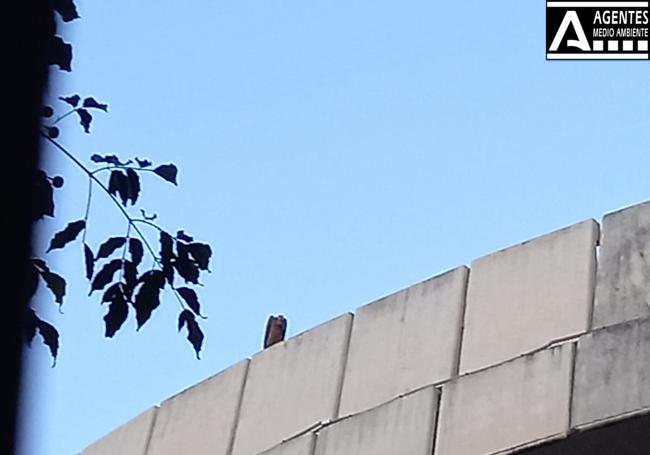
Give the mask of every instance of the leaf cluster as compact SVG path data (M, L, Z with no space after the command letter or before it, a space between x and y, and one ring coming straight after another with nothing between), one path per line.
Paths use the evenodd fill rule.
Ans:
M156 309L160 307L164 295L170 295L177 300L181 308L178 318L178 330L186 330L188 340L199 357L205 339L198 320L204 318L196 287L201 285L201 274L208 271L213 249L206 243L199 242L181 229L174 236L155 223L156 213L150 216L140 207L141 218L134 217L128 210L140 202L143 190L143 176L148 173L174 185L178 185L178 167L172 163L156 165L149 159L138 157L124 161L114 154L92 154L89 159L92 169L58 142L60 134L59 123L67 117L76 117L84 132L90 134L95 113L108 113L108 104L97 100L94 96L70 95L57 97L64 109L59 115L53 106L43 106L42 137L80 168L88 176L89 186L84 217L68 223L51 238L46 254L63 249L80 238L85 276L89 284L89 294L101 293L101 304L107 307L104 317L104 336L113 338L132 314L138 331L151 319ZM85 238L91 223L89 217L93 187L101 189L113 202L126 224L126 235L111 235L93 249ZM64 186L65 180L61 175L51 176L39 169L34 176L34 194L32 218L34 222L55 217L55 192ZM67 282L61 274L53 272L43 258L33 257L29 269L29 292L32 297L41 283L49 290L60 310L66 296ZM52 324L41 319L31 306L25 314L25 339L29 345L38 333L55 361L59 351L59 333ZM49 47L49 63L65 71L72 71L73 46L56 33L56 25L51 23L51 35ZM79 19L79 14L73 0L50 0L53 8L64 23ZM157 231L158 248L154 247L141 228L146 226ZM149 266L144 265L147 255L152 259Z

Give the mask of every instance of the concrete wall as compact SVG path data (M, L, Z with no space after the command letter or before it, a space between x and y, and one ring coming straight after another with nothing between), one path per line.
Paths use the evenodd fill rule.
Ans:
M436 454L445 455L480 455L486 453L497 453L565 435L569 429L569 419L574 348L573 344L563 344L474 373L457 378L443 386Z
M450 379L456 372L468 268L461 267L357 309L353 326L339 415L348 415L376 406L398 396L428 385Z
M345 315L259 353L252 358L242 400L240 415L232 455L255 455L319 422L333 419L337 415L342 376L347 352L348 340L352 319L352 315Z
M472 264L469 282L460 370L464 373L499 363L518 355L541 347L552 341L585 332L588 328L593 298L596 266L596 245L598 237L598 224L590 220L475 260Z
M85 449L81 455L145 455L158 409L157 407L153 407L118 428L109 434Z
M229 453L239 410L239 406L249 361L245 360L163 402L158 411L154 428L147 453L153 455L176 455L188 450L194 455L225 455Z
M315 447L316 435L314 432L308 432L283 442L276 446L262 453L262 455L312 455Z
M478 259L469 267L460 267L358 308L355 315L347 314L276 345L161 403L88 447L82 455L164 455L182 453L221 455L489 455L511 453L583 453L590 440L603 441L602 434L612 435L612 422L629 423L626 434L636 434L642 449L631 448L629 454L650 453L650 441L640 433L638 419L650 416L650 261L650 204L643 204L605 216L600 239L598 222L589 220ZM593 453L609 453L601 441Z
M626 322L615 326L606 327L580 338L575 373L572 422L575 427L591 426L605 420L610 420L650 409L650 318Z
M315 455L338 455L343 454L366 455L393 455L398 454L421 455L431 455L438 396L437 391L431 386L407 396L398 398L370 410L346 418L327 426L318 432Z
M650 316L650 290L648 284L650 280L650 203L645 203L609 214L604 217L602 231L603 239L600 256L593 320L594 328L602 327L637 318Z

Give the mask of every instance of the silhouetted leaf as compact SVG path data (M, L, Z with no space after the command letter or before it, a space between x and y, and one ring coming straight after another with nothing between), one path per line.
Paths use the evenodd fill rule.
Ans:
M121 201L125 207L130 197L128 177L121 171L113 170L110 175L108 189L110 194L115 195L115 194L119 195Z
M188 310L184 310L179 314L178 327L179 332L184 326L187 327L187 338L194 348L197 358L200 359L200 352L204 338L204 336L198 324L195 319L195 316Z
M137 266L133 262L129 261L124 261L123 268L123 278L125 282L125 287L124 291L129 299L131 295L137 284Z
M36 314L33 309L27 307L23 323L25 339L28 345L32 342L37 330L40 334L44 342L48 346L53 359L53 366L55 365L59 347L59 335L57 331L53 326L39 318Z
M53 7L60 15L64 22L69 22L80 17L77 12L76 7L73 0L53 0Z
M199 276L199 269L197 265L193 262L185 257L183 258L179 257L173 264L175 269L184 280L189 283L195 284L199 284L198 280Z
M92 121L92 116L87 110L82 108L78 108L76 111L78 115L80 120L80 124L81 124L85 132L86 133L90 133L90 125Z
M160 291L164 285L165 279L162 272L158 270L151 270L142 275L139 280L142 284L137 294L133 305L136 312L137 329L139 330L150 317L154 309L158 307L160 303L159 298Z
M107 258L112 254L119 248L125 245L126 241L125 237L111 237L102 244L99 248L96 259Z
M35 265L39 272L49 272L50 270L45 261L39 258L32 258L32 263Z
M85 227L85 220L79 220L74 222L69 223L63 230L55 234L50 243L50 245L47 251L63 248L66 244L74 240L78 235Z
M53 358L53 366L55 365L59 347L59 335L57 330L50 324L42 320L38 319L37 323L37 327L40 334L43 339L43 341L49 348L51 354Z
M178 173L177 167L173 164L167 164L165 165L161 165L155 168L153 173L155 173L167 181L171 182L175 185L177 185L177 171Z
M51 290L55 297L55 301L60 305L64 304L63 303L63 298L66 292L66 282L64 278L57 274L52 272L46 271L48 272L41 272L41 275L47 286Z
M128 309L127 300L121 289L121 285L118 284L111 287L113 290L110 295L108 300L103 300L111 302L107 313L104 317L105 325L105 337L112 338L114 335L121 327L126 320L128 315Z
M93 154L90 159L94 162L97 163L105 163L117 165L125 165L125 163L122 163L116 155L105 155Z
M114 283L107 288L102 297L101 303L102 302L103 303L112 301L115 296L116 293L121 292L121 283Z
M174 282L174 268L172 264L168 262L167 263L163 263L163 266L162 271L165 278L170 285L173 286Z
M147 159L143 159L135 158L135 159L137 163L141 168L145 168L151 166L152 164L152 162L151 161Z
M190 251L187 244L177 241L176 246L177 257L173 264L181 277L187 282L195 284L198 284L199 272L200 274L198 265L194 262L190 256Z
M33 264L29 264L26 270L25 283L25 289L24 287L26 293L25 297L25 301L29 300L33 297L36 292L38 287L39 277L39 272Z
M84 243L84 255L85 261L86 279L91 280L94 273L94 256L92 251L88 245Z
M131 255L132 262L137 266L141 261L144 253L143 248L143 244L139 239L135 238L129 238L129 251Z
M27 308L23 322L24 330L25 340L30 347L31 343L36 334L37 328L38 318L35 313L33 309Z
M139 177L133 169L129 168L126 170L129 190L129 198L131 201L131 205L134 205L139 195L140 191L140 181Z
M198 300L198 297L196 293L193 289L185 287L177 288L177 291L179 294L187 304L192 311L198 316L202 316L200 312L200 304Z
M192 242L194 238L184 232L184 230L179 230L177 233L176 237L180 240L182 240L186 242Z
M75 106L76 108L81 98L77 93L73 95L66 97L64 97L60 96L59 99L65 102L74 108Z
M88 97L84 99L83 103L83 107L86 108L93 108L101 110L107 113L108 105L104 103L100 103L97 101L92 97Z
M163 268L163 274L170 285L173 285L174 275L174 269L172 263L173 258L174 260L173 247L173 240L171 235L164 231L160 231L160 258Z
M53 272L51 272L45 261L39 258L33 258L32 262L48 288L50 289L54 296L56 301L59 305L63 305L63 298L66 293L66 282L64 278Z
M39 170L36 174L33 187L32 217L32 221L35 221L46 216L54 217L53 189L49 180L44 172Z
M207 244L196 242L188 244L187 248L190 254L201 270L209 270L209 262L212 254L211 247Z
M72 51L72 47L70 44L66 43L58 36L53 36L50 41L50 48L48 54L50 65L57 65L62 70L70 72L71 71Z
M96 275L93 280L91 284L91 289L89 295L96 290L100 290L104 288L108 283L112 281L115 273L122 267L122 263L121 259L114 259L105 265Z
M66 292L66 282L64 278L53 272L51 272L45 261L39 258L32 258L32 263L38 273L42 278L47 286L54 295L56 301L60 306L63 302L63 298ZM28 283L34 288L37 286L37 282L35 283Z
M162 230L159 237L160 241L160 257L163 262L169 261L173 256L173 240L170 234Z

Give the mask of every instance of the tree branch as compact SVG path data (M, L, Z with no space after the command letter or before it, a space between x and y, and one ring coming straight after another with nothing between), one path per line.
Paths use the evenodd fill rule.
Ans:
M145 221L146 223L154 226L162 231L155 223L150 223L145 220L133 219L115 197L97 177L82 163L70 152L57 142L46 134L42 132L42 136L52 144L67 157L72 161L96 183L110 198L118 208L128 222L129 228L133 228L141 239L151 255L156 265L162 269L162 266L149 242L137 225L136 222L141 222ZM170 285L176 298L183 309L187 308L174 286Z
M156 258L155 253L144 235L133 221L129 214L115 197L97 177L90 171L71 153L56 141L45 134L41 135L55 146L59 150L78 166L81 169L107 194L140 237L143 241L152 256Z
M152 172L154 172L154 169L151 169L133 166L129 166L125 164L123 165L115 165L105 166L91 171L92 174L98 173L102 171L108 170L112 170L117 168L122 169L131 169L135 171Z

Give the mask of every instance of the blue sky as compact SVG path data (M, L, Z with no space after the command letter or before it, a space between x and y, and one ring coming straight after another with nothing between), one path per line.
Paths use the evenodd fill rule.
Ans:
M132 316L113 340L103 339L103 312L97 294L88 299L79 242L46 255L51 267L69 277L69 291L61 315L47 292L39 291L37 307L62 333L60 359L54 369L45 347L37 343L30 349L25 454L55 455L75 453L145 409L259 350L268 314L285 313L292 335L392 292L506 246L650 198L650 72L647 62L545 62L544 2L519 0L446 2L418 1L258 1L115 2L77 2L82 19L64 27L64 35L76 45L72 74L58 74L51 95L79 93L110 103L110 113L96 115L91 135L85 135L72 118L63 129L61 142L86 161L94 153L116 153L123 157L146 156L158 163L176 162L180 169L178 189L152 176L144 180L143 206L171 231L182 228L214 246L213 270L199 291L208 319L202 323L207 336L202 361L197 361L183 335L176 332L178 305L170 295L138 334ZM67 184L57 194L57 219L43 225L36 249L43 252L52 233L82 216L87 180L54 149L44 149L49 173L65 175ZM126 227L115 208L97 191L87 240L96 248L106 235L122 235Z

